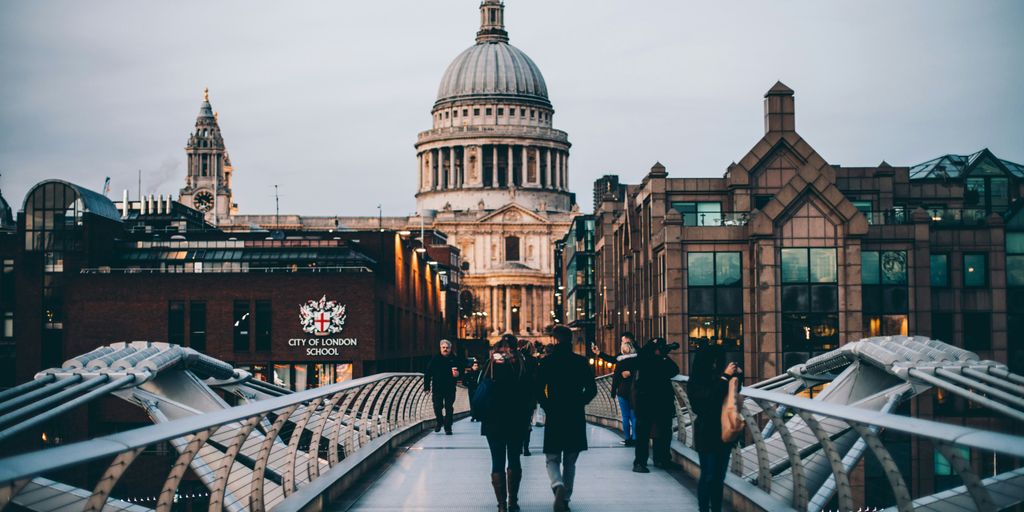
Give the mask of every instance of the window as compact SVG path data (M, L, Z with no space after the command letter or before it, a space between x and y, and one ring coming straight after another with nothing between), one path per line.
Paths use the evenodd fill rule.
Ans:
M184 345L185 329L185 303L182 301L170 301L168 305L168 343L180 345Z
M248 352L250 349L250 305L249 301L239 301L235 300L233 308L233 329L234 351L239 352Z
M530 118L533 119L535 118L535 110L531 109L530 112Z
M908 335L909 292L907 285L907 253L903 251L862 251L862 284L863 328L865 336Z
M930 257L930 283L932 287L938 287L943 288L949 286L948 254L932 254Z
M731 351L742 351L743 332L742 325L742 315L743 311L742 294L741 256L740 252L689 252L687 256L688 335L690 350L696 350L711 343L721 345Z
M852 201L853 205L866 217L868 224L873 224L872 209L872 202L869 200L858 200L856 201Z
M271 341L271 336L272 332L271 327L271 317L272 311L271 306L271 302L267 300L257 300L255 304L255 351L270 351L272 346Z
M781 248L782 308L783 351L813 351L830 350L838 346L838 297L836 248Z
M769 203L773 196L769 195L754 195L754 207L759 210L763 210L765 206Z
M492 115L492 108L486 108L485 114L488 116Z
M14 337L14 311L6 311L3 316L2 337L9 339Z
M1012 287L1024 287L1024 233L1018 232L1008 232L1006 235L1006 264L1007 286Z
M932 331L931 334L933 338L947 343L953 345L954 334L953 317L953 313L941 312L933 312L931 322Z
M192 301L189 306L190 312L190 321L189 346L195 350L205 353L206 349L206 341L207 337L206 326L207 315L206 314L206 302Z
M520 247L519 238L515 236L509 236L505 238L505 261L520 261Z
M978 288L987 286L987 275L986 254L963 254L963 283L965 288Z
M463 117L468 117L469 114L467 113L469 112L468 109L463 109L462 113Z
M683 217L684 226L717 226L722 225L721 202L672 202L671 207L679 212Z
M968 350L974 351L979 350L991 350L991 313L969 312L963 313L963 347Z
M450 112L446 111L444 113L444 118L447 119L449 118L449 113Z
M497 108L497 115L499 116L503 116L504 114L504 109L502 108Z
M478 108L474 108L473 111L473 115L475 116L479 116L480 114L480 109Z

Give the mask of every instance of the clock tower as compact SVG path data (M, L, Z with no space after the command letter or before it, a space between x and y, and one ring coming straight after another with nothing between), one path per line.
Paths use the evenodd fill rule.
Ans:
M233 170L220 131L217 116L213 111L209 99L208 89L206 89L194 130L190 135L185 149L187 156L187 174L185 187L180 190L179 202L204 213L207 221L215 225L237 212L237 205L232 202L231 181Z

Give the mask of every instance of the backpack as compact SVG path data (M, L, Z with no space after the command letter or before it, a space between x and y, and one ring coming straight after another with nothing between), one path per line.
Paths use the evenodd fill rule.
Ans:
M737 403L738 398L737 393L738 382L736 378L730 378L728 385L728 391L722 405L721 418L721 439L723 443L730 444L736 441L742 433L745 427L745 422L738 412Z

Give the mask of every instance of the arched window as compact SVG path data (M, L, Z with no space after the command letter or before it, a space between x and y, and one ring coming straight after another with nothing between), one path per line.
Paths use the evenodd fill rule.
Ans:
M516 236L507 236L505 239L505 261L520 261L520 239Z

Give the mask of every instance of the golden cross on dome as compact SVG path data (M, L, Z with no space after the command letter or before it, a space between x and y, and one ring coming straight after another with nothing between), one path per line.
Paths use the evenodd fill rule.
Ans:
M204 87L204 101L209 101L209 90L207 86L205 89Z

